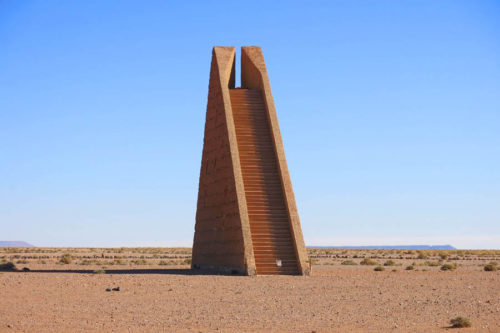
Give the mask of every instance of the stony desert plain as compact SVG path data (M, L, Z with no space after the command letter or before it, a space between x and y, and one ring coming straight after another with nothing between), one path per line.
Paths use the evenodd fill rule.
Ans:
M0 332L250 332L443 332L447 330L471 332L500 332L500 270L485 271L485 266L496 268L500 261L500 250L396 250L308 249L312 268L312 276L228 276L209 274L198 274L190 270L191 248L0 248L0 263L14 263L17 271L0 271ZM458 316L467 317L473 325L469 328L451 328L450 319Z

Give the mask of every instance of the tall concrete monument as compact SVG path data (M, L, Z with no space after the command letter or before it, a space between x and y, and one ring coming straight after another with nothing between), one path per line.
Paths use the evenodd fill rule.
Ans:
M276 112L263 56L260 47L241 47L241 88L235 88L235 47L213 47L204 139L199 185L192 263L192 269L209 269L233 274L258 275L284 274L289 275L309 275L310 268L285 155Z

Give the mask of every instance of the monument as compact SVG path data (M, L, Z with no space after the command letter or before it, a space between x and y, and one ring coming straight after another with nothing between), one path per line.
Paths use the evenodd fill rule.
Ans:
M199 186L192 260L192 268L213 270L233 274L256 275L309 275L310 266L304 241L286 160L276 112L263 56L260 47L241 47L241 88L235 88L235 47L213 47L208 98Z

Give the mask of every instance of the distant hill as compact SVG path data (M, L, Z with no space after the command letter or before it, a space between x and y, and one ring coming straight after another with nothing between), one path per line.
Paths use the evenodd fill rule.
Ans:
M26 242L22 241L0 241L0 247L34 247L34 246Z
M452 250L457 249L450 245L381 245L379 246L306 246L309 248L320 248L343 249L398 249L419 250Z

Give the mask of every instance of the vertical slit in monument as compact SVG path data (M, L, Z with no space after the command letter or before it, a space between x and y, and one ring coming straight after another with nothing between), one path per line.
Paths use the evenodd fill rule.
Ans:
M235 74L236 65L235 67L236 60L236 56L235 56L232 62L232 66L230 76L228 83L228 87L229 89L233 89L235 88L236 72Z
M235 58L233 66L238 62L238 59L241 59L241 53L240 48L236 48L235 53ZM235 84L233 88L241 88L241 72L240 75L236 76ZM236 68L238 68L237 66Z

